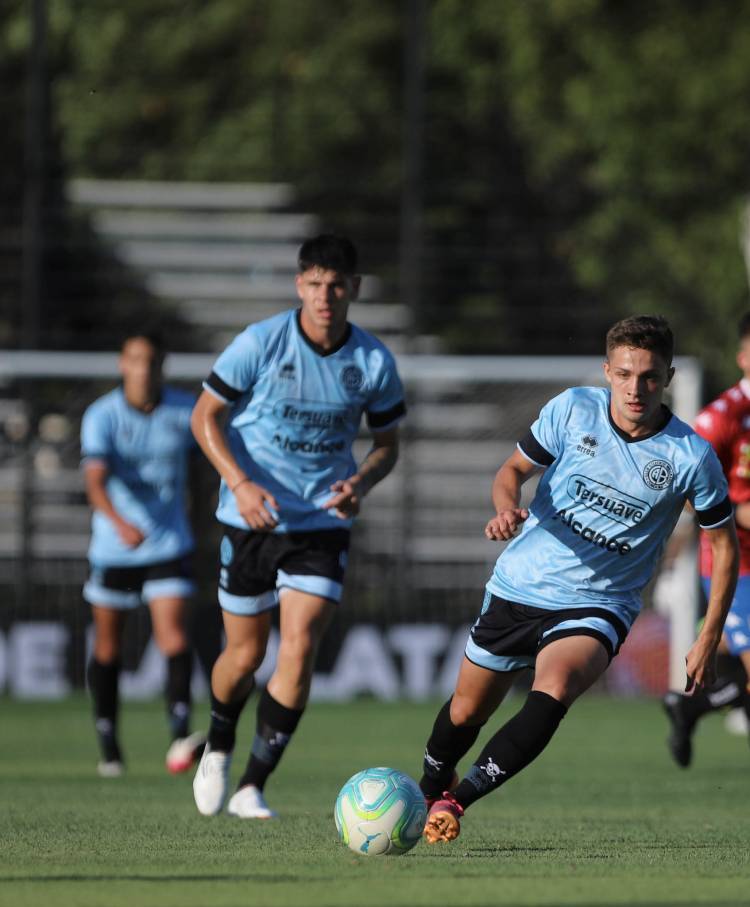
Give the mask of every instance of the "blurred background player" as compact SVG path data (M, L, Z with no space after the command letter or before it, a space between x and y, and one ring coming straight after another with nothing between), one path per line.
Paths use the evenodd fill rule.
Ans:
M93 655L88 668L88 682L93 698L95 721L102 757L97 769L102 776L122 775L124 762L117 731L122 638L127 614L145 601L150 607L153 638L167 661L166 700L172 742L166 755L166 767L174 773L188 770L206 738L189 732L192 655L186 631L186 600L194 591L190 558L194 545L186 509L186 491L189 455L197 449L189 427L194 396L162 384L164 349L161 339L155 335L132 334L124 341L119 360L122 385L93 402L84 414L82 425L82 449L86 491L93 514L89 551L90 573L82 594L92 607L94 630Z
M717 680L712 686L688 696L672 690L664 698L664 707L671 724L668 747L676 763L683 767L689 766L692 758L692 736L698 720L705 714L727 707L741 707L750 718L750 694L747 687L747 677L750 673L750 313L746 313L738 324L739 342L737 362L743 376L738 383L728 389L701 411L696 420L696 431L710 443L718 456L728 482L730 499L733 505L740 548L740 566L736 592L726 621L719 651ZM710 595L712 558L710 542L702 532L700 552L701 581L706 595Z
M194 780L194 799L201 814L212 815L223 809L238 718L254 684L254 673L263 660L271 626L271 609L280 606L280 642L275 670L258 702L256 731L248 763L227 811L242 818L267 818L274 815L265 802L263 789L296 728L306 706L318 645L341 597L352 522L366 493L392 470L398 455L398 423L405 412L404 393L392 355L378 339L347 321L348 307L358 296L357 253L349 239L325 234L305 242L299 250L296 289L302 306L249 326L219 357L193 412L194 435L222 478L217 516L225 531L220 548L219 594L227 645L213 668L211 687L211 721L208 743ZM364 412L374 444L358 469L351 453Z
M516 775L544 750L569 708L604 672L622 644L640 608L640 593L650 578L687 499L692 503L714 553L711 596L704 624L686 659L689 686L699 687L713 681L714 656L734 590L738 557L732 510L720 464L708 444L670 412L661 399L672 378L673 337L666 321L661 317L635 316L615 324L607 334L604 370L610 388L574 387L551 400L498 472L492 489L496 515L484 529L488 539L511 540L520 526L523 530L503 551L488 582L481 614L472 628L454 694L438 714L425 750L421 788L431 806L424 835L431 844L456 838L465 809ZM454 770L507 693L520 670L534 666L533 686L522 708L489 741L460 784ZM529 510L520 506L522 484L544 469Z

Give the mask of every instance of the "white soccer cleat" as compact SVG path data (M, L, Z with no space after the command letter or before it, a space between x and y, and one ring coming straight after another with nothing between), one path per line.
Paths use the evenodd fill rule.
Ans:
M206 745L193 782L194 799L200 813L209 816L218 814L222 809L227 792L229 771L231 763L232 754L219 751L213 751Z
M112 778L121 777L124 773L124 764L118 760L110 760L108 761L100 761L97 765L97 772L100 777L105 778Z
M195 732L186 737L174 739L167 752L165 761L167 770L171 773L176 774L188 771L201 753L206 741L205 735L199 732Z
M230 815L247 819L269 819L277 817L277 813L269 808L260 790L252 784L241 788L232 796L228 804L227 811Z
M724 721L724 726L726 731L731 734L743 736L747 735L750 729L747 717L743 708L733 708L727 712Z

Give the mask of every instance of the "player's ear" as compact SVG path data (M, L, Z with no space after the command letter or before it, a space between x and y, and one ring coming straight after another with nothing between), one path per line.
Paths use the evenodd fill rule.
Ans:
M605 377L608 383L612 384L611 383L610 366L608 360L604 360L603 365L603 369Z
M355 301L358 298L361 286L361 281L362 279L360 275L355 275L350 278L351 282L351 286L350 295L351 301Z
M295 285L297 294L301 301L303 299L302 292L302 282L303 276L301 273L297 273L295 277Z

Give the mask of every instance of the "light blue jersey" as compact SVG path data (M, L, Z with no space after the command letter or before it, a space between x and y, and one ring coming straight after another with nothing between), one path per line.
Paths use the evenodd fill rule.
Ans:
M395 425L405 413L404 392L392 355L382 343L367 332L351 324L338 347L324 352L309 340L300 327L298 310L291 310L247 327L220 355L204 388L232 407L225 433L233 456L248 477L272 493L279 505L277 533L345 528L353 522L321 508L332 496L331 483L348 478L357 471L351 450L364 412L371 431L383 431ZM216 517L223 523L243 529L249 528L237 509L234 496L222 480Z
M566 391L548 402L518 448L530 461L545 467L520 535L511 541L498 559L487 589L498 597L546 609L599 606L613 611L630 626L641 607L640 593L649 580L687 499L695 507L702 528L714 528L733 518L725 478L711 446L665 408L665 423L659 431L644 439L630 439L611 421L609 389L581 387Z
M146 535L144 541L136 547L128 547L121 541L112 521L100 511L93 514L89 559L94 566L140 566L178 558L192 550L194 543L186 512L185 490L189 452L196 448L190 429L190 419L195 398L186 392L168 387L163 389L161 401L151 413L145 413L129 405L121 387L94 401L84 414L81 432L81 443L84 462L101 461L107 465L106 491L116 512Z

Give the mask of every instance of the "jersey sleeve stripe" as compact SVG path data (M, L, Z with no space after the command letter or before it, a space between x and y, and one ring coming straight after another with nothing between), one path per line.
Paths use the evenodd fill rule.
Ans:
M707 510L697 511L698 520L701 528L706 529L715 528L725 522L733 516L733 509L728 495L718 504L712 507Z
M406 409L405 402L402 400L394 406L387 410L380 412L367 411L367 422L369 427L376 430L384 428L390 425L402 417L406 414Z
M546 450L537 440L530 429L526 434L517 444L518 448L524 456L532 462L539 466L546 467L551 465L556 458Z
M107 453L93 452L85 452L82 457L81 462L84 466L102 464L107 465L108 461L108 457Z
M210 392L221 399L229 403L235 402L242 395L242 391L235 389L222 380L215 372L212 372L208 379L203 383L203 387Z

